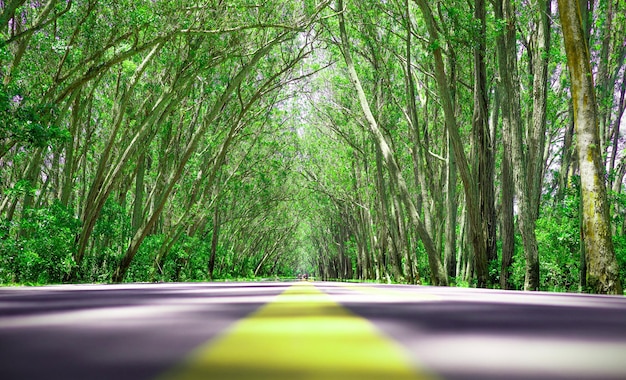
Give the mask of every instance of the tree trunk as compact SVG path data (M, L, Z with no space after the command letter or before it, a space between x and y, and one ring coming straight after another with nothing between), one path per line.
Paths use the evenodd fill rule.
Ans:
M216 205L214 210L213 221L213 227L212 231L211 246L210 255L208 263L208 276L210 280L214 280L214 272L216 255L219 237L220 224L221 224L219 211L219 207Z
M484 0L475 0L474 17L476 21L480 23L480 33L475 37L477 41L474 48L474 104L472 126L475 141L476 155L478 162L478 189L480 201L480 207L482 236L484 240L481 244L484 248L485 254L476 257L486 262L477 263L477 269L480 268L480 272L488 272L487 261L497 260L496 235L496 220L494 178L495 158L493 144L488 124L487 72L485 63L486 45L486 9ZM479 273L479 277L484 276L488 282L488 273ZM479 284L480 287L487 284Z
M350 46L346 30L344 18L344 8L342 0L338 0L339 8L341 10L339 14L339 20L341 39L341 48L348 70L351 81L357 92L358 99L370 130L389 170L391 180L395 182L399 195L408 211L413 225L415 226L426 249L429 260L429 264L434 285L448 285L448 280L442 266L440 257L431 238L428 234L415 206L410 194L405 180L395 159L394 154L378 126L378 124L372 113L364 91L355 69L350 52Z
M74 174L78 165L78 160L74 158L78 145L78 135L79 130L78 126L80 122L82 112L84 108L84 102L81 102L80 89L78 94L75 99L72 111L70 133L70 137L65 145L65 163L63 171L63 180L60 189L59 199L62 204L67 207L69 205L70 197L72 193L74 182Z
M561 153L561 161L559 167L559 178L556 200L561 201L565 198L566 190L569 187L570 183L569 179L572 172L573 161L576 161L573 154L573 141L574 133L573 112L571 104L570 105L568 111L569 112L568 123L564 132L563 145Z
M145 189L144 180L146 167L145 163L146 159L145 154L141 154L138 160L137 165L135 181L135 192L133 208L132 221L132 230L134 234L140 227L142 223L143 215L143 205Z
M530 181L531 203L534 221L538 218L545 163L544 156L546 137L547 104L548 88L548 70L551 30L550 25L550 2L545 0L538 0L538 8L536 20L536 32L534 36L535 43L531 52L533 64L533 102L532 127L530 132L528 172L528 179Z
M595 293L622 294L622 286L619 276L619 270L612 241L604 172L601 160L596 101L588 47L581 23L581 13L576 0L559 0L558 2L570 77L574 112L574 121L577 138L577 149L581 178L582 214L582 229L587 267L587 285Z
M514 213L514 186L511 166L510 147L510 137L504 136L504 144L502 152L501 175L501 196L502 200L501 211L501 229L502 255L500 281L500 285L502 289L511 289L511 285L509 281L515 246Z
M44 154L44 148L37 148L35 152L32 156L25 173L24 179L28 182L28 186L24 195L22 205L21 213L20 217L22 221L28 218L34 203L35 189L37 183L40 179ZM32 229L24 226L26 225L21 225L18 232L17 237L19 239L21 238L26 239ZM14 210L18 201L17 197L12 209ZM10 216L12 217L12 212Z
M456 162L455 162L450 140L448 135L447 141L448 149L448 159L446 167L446 223L444 253L444 264L447 274L451 277L458 277L456 261L456 234L458 207L456 192L457 181Z
M404 242L402 238L401 223L401 214L397 200L396 192L392 185L392 193L390 199L390 221L392 244L393 248L392 261L394 268L394 274L397 282L401 282L405 281L405 274L403 269L401 256L404 250Z
M469 233L476 260L476 270L479 288L487 286L488 280L488 272L486 254L485 239L483 235L477 183L475 176L472 176L457 123L450 91L450 85L446 76L441 47L434 43L433 55L435 63L435 77L443 109L446 129L451 139L458 170L463 184L467 208L467 215L469 219ZM415 0L420 8L432 42L439 40L439 33L431 10L426 0Z
M620 134L621 121L623 118L626 111L626 70L624 70L622 80L619 103L618 104L618 111L614 121L613 130L613 142L611 158L609 170L610 176L609 184L610 184L609 188L615 188L614 184L621 183L621 181L618 173L615 173L617 156L618 156L618 149ZM614 192L618 193L621 191L616 191Z
M501 92L504 100L502 110L504 127L510 131L512 168L514 184L518 200L519 217L518 222L524 248L526 262L524 290L539 290L539 263L537 242L535 232L535 223L530 184L528 182L527 158L524 149L524 141L521 120L519 81L517 74L517 54L515 36L516 25L513 7L510 0L496 1L495 13L496 18L507 22L506 34L498 36L498 49L499 71L501 79Z

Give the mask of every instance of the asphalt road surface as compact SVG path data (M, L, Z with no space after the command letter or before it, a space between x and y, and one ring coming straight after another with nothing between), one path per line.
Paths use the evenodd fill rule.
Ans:
M33 288L0 288L0 379L158 379L360 379L626 379L626 297L619 297L495 291L471 289L308 282L276 283L152 284L56 286Z

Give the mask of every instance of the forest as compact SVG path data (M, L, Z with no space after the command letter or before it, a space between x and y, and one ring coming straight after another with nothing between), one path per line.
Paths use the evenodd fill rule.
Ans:
M198 281L290 277L306 274L325 279L555 291L621 294L626 277L626 142L620 128L626 126L626 1L620 0L154 0L2 0L0 10L0 284L18 284Z

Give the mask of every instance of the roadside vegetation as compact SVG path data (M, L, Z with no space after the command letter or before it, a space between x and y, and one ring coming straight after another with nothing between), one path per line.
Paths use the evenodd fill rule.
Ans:
M623 134L626 127L626 9L622 0L443 1L407 0L372 1L124 0L10 0L0 1L0 284L42 284L72 282L198 281L311 276L330 279L620 294L626 279L626 156Z

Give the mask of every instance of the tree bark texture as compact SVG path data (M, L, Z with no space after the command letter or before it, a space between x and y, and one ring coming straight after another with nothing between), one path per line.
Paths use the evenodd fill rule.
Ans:
M587 266L587 285L594 293L622 294L622 288L612 240L604 171L601 159L597 107L589 54L582 23L580 8L575 0L559 0L558 2L570 77L574 116L574 120L581 181L582 211L582 235Z
M521 233L526 262L524 290L539 290L539 264L537 240L535 233L535 214L532 199L531 186L528 181L528 158L524 150L524 134L522 129L519 88L519 81L517 69L517 53L515 39L516 22L513 6L510 0L496 1L495 12L496 18L506 21L506 33L498 36L497 44L499 67L499 72L501 84L503 124L510 134L512 171L519 212L518 225Z
M482 245L485 251L485 255L476 256L476 258L485 261L476 264L479 277L479 287L486 286L489 281L488 274L488 261L497 259L496 236L496 222L494 176L495 158L491 136L488 126L487 70L485 62L486 46L486 8L484 0L474 0L474 17L480 26L480 32L476 39L474 50L474 104L472 126L475 142L475 155L478 162L477 176L478 180L478 197L480 201L481 227L483 240Z

